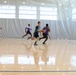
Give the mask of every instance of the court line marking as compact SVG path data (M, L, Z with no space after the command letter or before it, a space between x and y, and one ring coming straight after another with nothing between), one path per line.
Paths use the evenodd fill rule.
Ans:
M61 70L57 71L53 70L49 71L30 71L22 70L14 71L16 70L11 70L3 71L5 70L0 70L0 72L76 72L76 70Z

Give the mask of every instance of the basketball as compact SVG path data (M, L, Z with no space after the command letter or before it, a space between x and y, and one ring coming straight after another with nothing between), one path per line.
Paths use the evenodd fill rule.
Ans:
M45 30L41 30L42 34L43 33L47 32Z

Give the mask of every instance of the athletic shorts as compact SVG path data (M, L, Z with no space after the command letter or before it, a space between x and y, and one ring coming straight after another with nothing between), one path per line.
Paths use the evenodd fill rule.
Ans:
M26 34L31 34L31 32L29 31L27 31Z
M43 34L44 39L45 38L48 38L48 35L47 34Z
M39 37L38 32L34 32L34 37L37 38Z

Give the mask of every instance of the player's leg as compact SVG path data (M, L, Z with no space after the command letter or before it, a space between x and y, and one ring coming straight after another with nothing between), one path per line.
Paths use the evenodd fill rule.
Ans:
M34 36L36 40L34 44L34 45L38 45L37 44L39 37L38 32L36 32L35 31Z
M39 39L40 40L45 38L45 34L44 33L42 38L41 36Z
M48 39L48 35L46 33L44 37L45 37L45 39L43 43L44 44L46 44L46 42Z
M26 34L21 37L23 38L28 35L28 32L26 32Z
M29 32L30 37L27 38L30 39L32 38L32 34L33 33Z
M37 43L39 38L37 37L35 41L34 45L39 45Z

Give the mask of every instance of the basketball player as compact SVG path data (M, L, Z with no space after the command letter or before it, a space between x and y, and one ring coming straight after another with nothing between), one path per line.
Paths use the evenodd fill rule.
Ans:
M32 38L32 34L30 30L33 30L30 28L30 24L27 25L29 26L25 28L25 30L26 34L21 37L23 38L29 34L31 37L28 37L28 39ZM27 31L26 32L26 30L27 30Z
M42 31L43 33L42 32L43 36L44 37L39 38L39 40L44 39L46 40L42 43L45 44L46 44L46 42L48 39L48 32L50 32L50 28L49 28L48 24L46 24L46 28L45 26Z
M39 38L40 26L41 22L39 21L37 26L35 27L34 36L34 37L36 40L34 44L35 45L37 45L37 40L38 42Z

